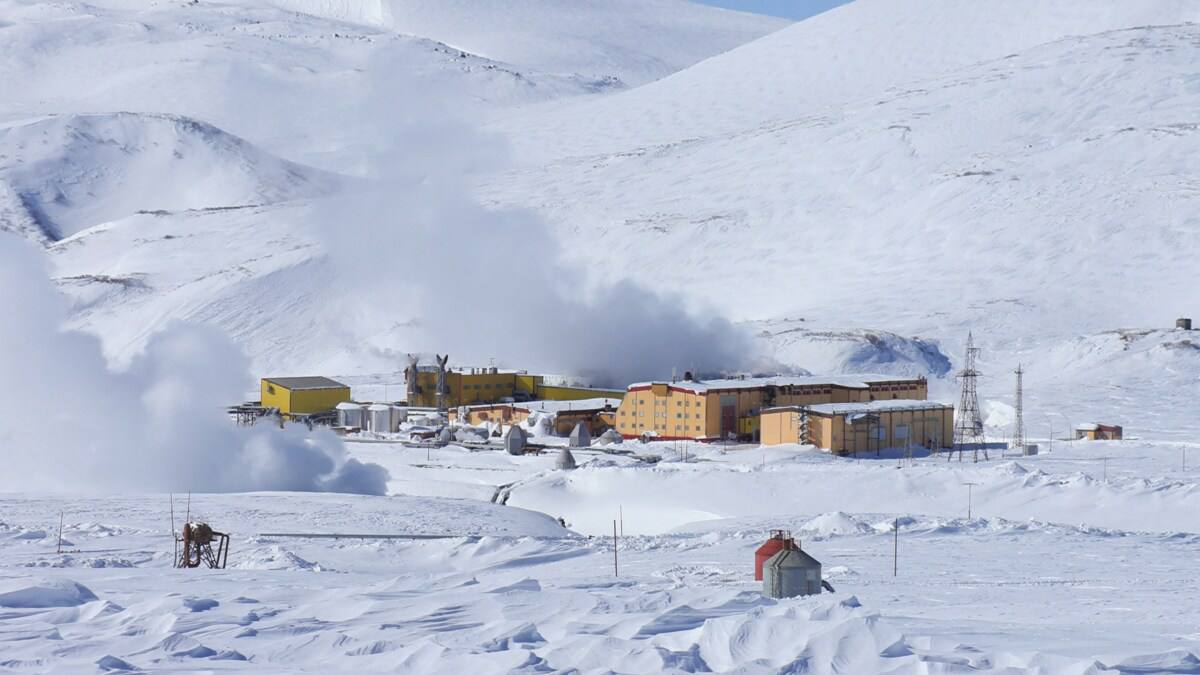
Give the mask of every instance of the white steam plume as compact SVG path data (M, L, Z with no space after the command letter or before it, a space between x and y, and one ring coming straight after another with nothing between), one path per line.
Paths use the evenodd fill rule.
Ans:
M6 412L0 419L0 490L229 492L266 490L386 493L387 472L381 467L348 458L340 440L330 432L235 427L224 413L223 406L241 399L248 376L247 359L229 340L212 329L179 323L156 335L125 372L110 372L95 336L61 329L67 316L63 299L49 280L42 255L30 244L12 235L0 233L0 352L0 408Z
M597 384L622 385L635 380L667 376L673 369L712 372L746 368L755 361L750 336L721 317L697 317L686 311L682 299L657 293L627 280L605 281L606 256L603 250L570 259L588 259L583 266L570 262L544 221L531 210L483 207L472 192L482 172L497 170L507 163L507 148L499 137L486 133L467 119L471 103L448 92L429 92L428 83L405 82L385 60L370 67L373 83L360 123L375 141L362 181L316 209L318 229L338 273L344 298L360 297L359 314L346 317L373 335L390 332L392 342L406 351L451 353L455 363L482 363L492 356L511 366L590 377Z

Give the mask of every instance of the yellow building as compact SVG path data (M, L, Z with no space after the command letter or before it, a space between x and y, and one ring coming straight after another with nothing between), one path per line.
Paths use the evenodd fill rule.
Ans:
M753 439L759 437L759 413L764 408L791 405L809 405L907 399L924 400L929 392L925 378L902 379L891 376L864 375L851 377L784 377L725 379L704 381L656 382L639 383L630 386L617 412L616 428L624 437L631 438L649 436L665 439L717 440L730 438Z
M868 402L819 404L807 406L783 406L763 410L760 417L762 445L793 444L811 444L838 454L854 454L892 448L917 447L932 449L953 447L954 407L923 400L877 400Z
M265 378L260 381L260 397L261 405L268 408L275 408L285 415L295 415L319 413L333 410L338 403L351 400L351 392L349 387L326 377L286 377L282 378Z
M497 368L466 368L448 370L446 374L446 394L444 403L449 408L460 406L519 401L544 400L574 400L600 398L621 398L625 391L547 384L543 375L532 375L522 371L501 370ZM436 407L438 403L437 396L437 368L425 366L417 371L416 395L407 404L416 407Z

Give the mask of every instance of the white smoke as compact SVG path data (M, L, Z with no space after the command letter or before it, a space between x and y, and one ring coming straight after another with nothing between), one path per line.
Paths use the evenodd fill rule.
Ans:
M359 122L375 142L364 161L366 178L317 209L319 230L346 296L364 299L353 321L375 336L387 332L406 351L451 353L455 363L483 363L492 356L510 366L589 377L598 384L623 385L634 380L667 376L673 369L715 372L747 368L755 360L750 336L721 317L694 317L680 298L657 293L626 279L607 280L606 255L602 250L568 257L540 216L526 209L483 207L473 193L479 175L508 165L507 145L470 119L471 102L446 91L431 92L427 83L408 82L385 59L369 68L373 82ZM568 260L587 259L580 267Z
M0 489L8 491L41 490L118 490L221 492L269 490L386 493L386 470L349 458L341 441L330 432L235 427L223 412L224 405L241 400L248 379L248 360L226 337L212 329L179 323L154 336L125 372L110 371L95 336L61 329L67 317L64 301L49 279L42 255L31 245L13 235L0 233L0 340L0 408L6 412L0 419Z

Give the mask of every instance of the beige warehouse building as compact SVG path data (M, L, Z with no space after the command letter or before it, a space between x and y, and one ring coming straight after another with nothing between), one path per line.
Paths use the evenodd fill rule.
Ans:
M867 402L817 404L808 406L784 406L764 409L760 417L762 445L795 444L811 444L838 454L854 454L891 448L920 447L931 449L950 448L953 442L954 407L923 400L878 400Z

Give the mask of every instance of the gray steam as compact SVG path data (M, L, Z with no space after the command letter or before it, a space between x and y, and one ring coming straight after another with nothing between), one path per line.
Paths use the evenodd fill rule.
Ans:
M366 179L317 208L317 225L346 297L364 298L354 319L371 334L389 333L403 351L452 353L455 363L485 364L493 357L502 365L587 377L598 384L621 385L637 380L668 376L673 369L715 372L747 368L753 361L751 337L721 317L697 317L687 311L681 298L660 295L630 281L607 279L605 252L595 251L583 267L570 263L544 221L530 210L482 207L472 191L481 174L507 165L506 144L469 120L470 103L447 91L429 92L428 83L405 82L386 61L372 65L373 83L360 124L374 143L364 162Z
M67 316L63 299L49 280L41 253L22 239L0 232L0 337L0 407L6 414L0 417L0 490L233 492L266 490L386 493L387 472L381 467L350 459L339 439L330 432L233 427L222 406L240 400L249 377L247 359L227 338L212 329L177 323L151 339L145 351L123 372L109 371L97 337L61 329Z

